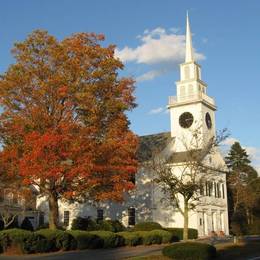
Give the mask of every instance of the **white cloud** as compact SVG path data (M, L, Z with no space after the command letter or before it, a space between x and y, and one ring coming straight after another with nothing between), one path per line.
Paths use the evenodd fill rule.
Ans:
M180 30L177 28L171 28L167 30L161 27L158 27L152 30L145 30L143 34L138 36L138 38L140 41L140 45L135 48L133 48L126 46L122 49L116 49L115 55L124 63L129 62L133 62L139 64L143 64L152 67L151 70L137 77L137 79L142 80L150 80L177 67L177 65L184 61L185 53L185 35L176 33ZM206 59L204 55L194 50L195 54L195 59L199 60Z
M150 110L148 114L152 115L161 113L166 109L162 107L157 107L159 108L155 108L151 110Z
M230 138L226 138L222 143L224 145L231 146L233 143L238 142L240 142L238 140L232 137L228 137Z

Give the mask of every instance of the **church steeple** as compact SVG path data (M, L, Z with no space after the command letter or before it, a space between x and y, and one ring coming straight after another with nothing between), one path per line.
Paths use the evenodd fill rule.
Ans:
M186 63L191 62L195 61L194 60L193 54L192 41L192 36L190 27L188 11L187 10L186 25L186 50L185 61Z

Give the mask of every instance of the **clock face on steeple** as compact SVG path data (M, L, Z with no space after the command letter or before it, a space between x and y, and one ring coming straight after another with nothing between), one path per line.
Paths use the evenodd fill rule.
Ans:
M194 120L193 115L189 112L184 112L179 118L179 123L182 128L188 128L192 125Z
M212 127L212 122L210 114L207 112L205 116L205 121L208 129L211 129Z

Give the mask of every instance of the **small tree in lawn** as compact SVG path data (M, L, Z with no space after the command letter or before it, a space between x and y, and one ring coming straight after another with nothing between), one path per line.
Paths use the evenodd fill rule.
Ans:
M155 152L152 158L149 162L145 162L144 167L149 169L155 173L155 182L158 183L165 196L164 200L166 199L170 204L180 212L184 219L183 234L183 240L188 240L188 234L189 212L195 208L200 202L201 195L200 190L202 186L209 178L213 178L219 173L224 171L225 165L211 165L205 161L205 157L212 155L217 152L217 148L220 142L226 138L226 129L216 137L212 137L202 145L204 139L200 127L197 127L191 131L191 141L183 138L182 141L186 151L183 155L184 156L182 165L176 165L171 162L171 158L165 158L165 155L160 154L159 152Z
M0 120L0 135L3 147L0 157L6 158L5 162L9 173L13 176L19 176L20 183L27 186L34 185L38 190L40 195L47 197L50 211L49 218L50 228L56 228L58 224L58 200L66 199L75 200L122 200L124 191L134 188L131 180L136 171L137 163L135 156L137 144L137 138L129 129L129 123L125 112L135 108L133 92L134 88L132 79L118 77L118 70L123 68L122 63L114 57L114 46L102 47L99 43L104 39L102 35L79 33L60 41L44 31L34 31L24 42L16 43L13 51L16 61L2 76L0 82L0 104L3 110Z

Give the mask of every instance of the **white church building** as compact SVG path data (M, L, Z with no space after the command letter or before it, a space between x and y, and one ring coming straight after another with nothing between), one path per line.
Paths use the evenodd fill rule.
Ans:
M202 142L197 145L202 145L213 136L216 136L216 128L215 115L216 107L214 99L207 95L207 84L203 82L201 75L201 67L194 59L194 55L192 45L192 35L190 30L189 19L187 15L186 42L186 51L185 62L180 65L180 79L176 84L176 96L169 98L168 108L170 113L170 119L171 131L152 135L142 136L140 138L138 157L140 162L149 160L155 150L166 159L172 158L171 165L173 174L176 174L185 162L187 147L183 144L183 140L188 142L192 137L192 131L196 128L200 128ZM62 202L59 203L60 222L69 228L74 218L79 216L84 217L90 216L94 219L115 219L119 220L126 226L130 226L136 223L146 221L152 221L160 223L163 227L183 227L184 219L180 212L171 205L167 205L161 201L165 196L158 184L154 182L154 173L142 167L141 166L135 178L136 188L125 195L125 201L121 204L112 202L108 202L96 204L90 202L85 204L75 203L71 204ZM189 228L197 229L199 237L208 236L212 231L229 234L228 219L226 176L223 170L208 179L197 203L195 208L189 212ZM217 166L226 169L225 163L220 152L217 149L214 154L206 155L204 159L210 165ZM48 222L48 205L42 197L37 203L37 208L41 211L45 213L45 221Z

